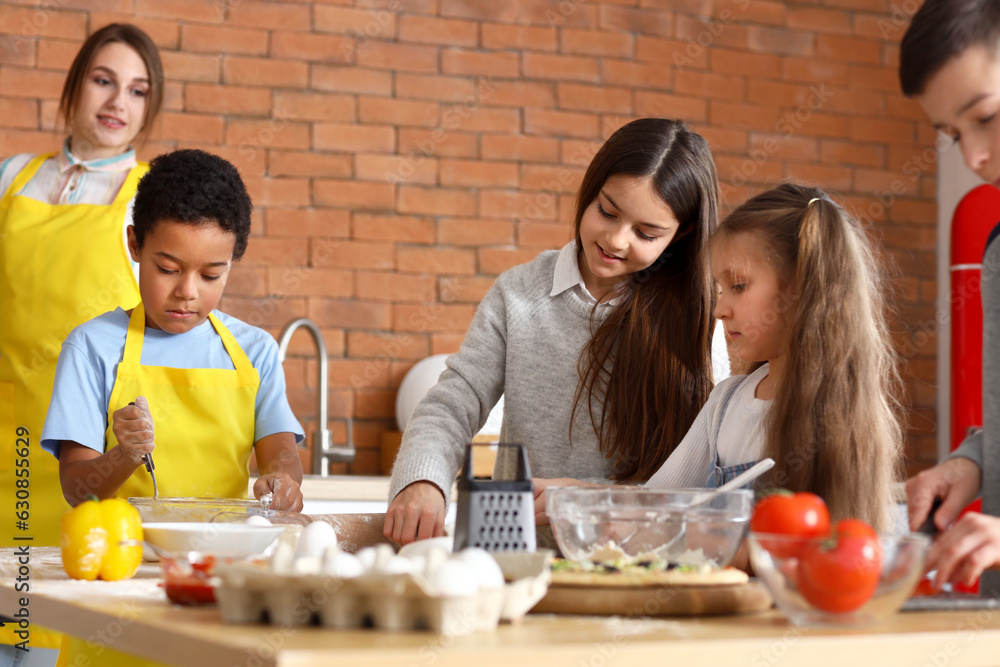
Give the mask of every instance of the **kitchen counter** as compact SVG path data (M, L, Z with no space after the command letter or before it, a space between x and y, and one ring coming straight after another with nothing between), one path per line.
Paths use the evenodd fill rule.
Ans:
M985 666L1000 663L1000 614L986 611L897 614L879 627L854 630L819 630L790 627L776 610L754 615L688 619L666 619L530 615L518 625L503 625L494 632L451 638L423 632L392 633L372 630L339 631L316 628L285 628L260 625L243 626L222 624L216 607L188 608L169 604L158 584L159 567L144 563L137 578L122 582L79 582L65 579L56 549L31 549L33 563L27 607L31 622L83 637L105 638L115 649L185 667L233 665L318 667L335 663L416 667L447 666L505 667L517 663L580 666L675 664L702 667L740 665L763 666L808 664L823 667L886 665ZM0 555L0 614L13 617L25 595L13 590L16 564L12 549Z
M314 514L383 513L387 510L390 476L359 476L341 475L325 477L307 474L303 479L302 488L304 499L303 513ZM454 521L456 508L454 502L457 498L457 488L453 485L446 523ZM253 480L250 481L251 497Z
M306 499L325 501L376 501L387 502L391 477L385 476L362 476L340 475L332 476L304 475L302 487L303 494ZM457 499L457 487L453 484L452 491L452 500ZM250 487L252 496L252 481Z
M386 502L388 497L390 477L384 476L362 476L340 475L323 477L316 475L304 475L302 487L303 496L307 499L329 501L373 501Z

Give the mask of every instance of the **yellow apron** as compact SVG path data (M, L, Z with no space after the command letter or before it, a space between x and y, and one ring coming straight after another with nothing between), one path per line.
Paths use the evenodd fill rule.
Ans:
M59 518L69 507L64 499L59 481L57 460L40 448L40 437L51 396L56 363L63 339L75 326L117 307L132 307L139 299L138 287L123 242L123 226L128 204L134 195L139 178L149 169L144 163L133 168L110 205L83 204L55 205L16 195L51 155L35 156L17 176L0 200L0 547L59 545ZM58 636L33 625L29 646L58 648ZM0 643L16 644L19 640L6 628L0 628ZM17 511L27 511L27 529L19 529Z
M248 462L254 443L255 405L260 376L231 333L213 313L208 317L234 363L235 369L183 369L140 365L145 329L144 307L141 303L131 313L122 361L119 365L108 408L107 450L118 445L111 428L113 413L141 396L146 396L153 418L156 447L153 456L159 493L166 497L213 497L246 498L249 478ZM59 659L63 665L85 664L132 667L156 664L67 636ZM140 466L115 494L119 497L152 496L152 481L144 467ZM79 662L79 655L86 656L91 662Z
M108 407L107 451L118 444L112 431L113 413L141 396L146 396L153 418L156 447L153 453L159 495L167 497L211 497L246 498L249 478L249 458L254 444L255 404L259 381L259 374L230 332L214 314L209 314L209 319L233 362L235 369L184 369L140 365L145 328L144 308L141 302L131 314L124 351ZM117 497L152 496L152 479L142 466L116 492Z

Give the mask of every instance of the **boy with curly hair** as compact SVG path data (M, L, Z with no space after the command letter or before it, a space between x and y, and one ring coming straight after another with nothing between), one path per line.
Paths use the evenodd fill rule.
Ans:
M58 360L53 394L41 438L43 447L59 459L60 482L67 501L74 506L91 494L103 497L153 496L152 477L143 465L145 455L152 454L159 495L171 497L246 497L249 478L248 460L254 451L261 475L252 488L256 497L272 492L274 509L302 510L302 467L296 449L304 434L289 406L276 343L269 333L215 310L223 294L232 263L244 256L250 229L251 200L236 169L222 158L197 150L180 150L155 158L138 186L128 241L129 253L139 265L140 302L129 312L118 307L75 328L63 344Z

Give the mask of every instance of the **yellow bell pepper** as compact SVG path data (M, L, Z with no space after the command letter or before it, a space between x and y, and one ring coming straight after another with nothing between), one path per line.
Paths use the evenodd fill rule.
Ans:
M135 574L142 560L142 545L135 542L141 542L143 535L140 515L136 508L123 499L113 498L100 501L94 495L63 515L61 519L61 550L64 569L70 577L75 579L115 581L130 578Z

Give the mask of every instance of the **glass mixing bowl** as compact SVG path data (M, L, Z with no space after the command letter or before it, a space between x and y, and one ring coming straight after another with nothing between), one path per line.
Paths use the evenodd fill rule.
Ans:
M880 535L877 541L881 565L873 593L869 588L861 598L860 606L848 611L828 611L807 600L801 585L810 585L802 579L802 560L807 557L807 549L816 546L829 546L828 537L809 540L782 535L751 532L748 537L750 558L754 573L764 584L785 616L795 625L818 627L866 626L875 624L897 611L910 595L923 575L924 565L931 540L925 535L913 533L896 536ZM849 595L848 584L834 580L840 575L832 569L820 572L828 589L832 594ZM811 597L820 605L832 606L812 592Z
M128 502L137 508L143 522L209 522L218 514L223 512L247 515L264 513L267 509L260 500L248 499L221 498L169 497L154 498L150 497L129 497Z
M565 559L596 562L629 561L664 561L669 564L727 566L732 559L744 538L755 497L750 489L722 492L705 501L708 489L655 490L629 487L554 487L546 490L546 508L555 538Z

